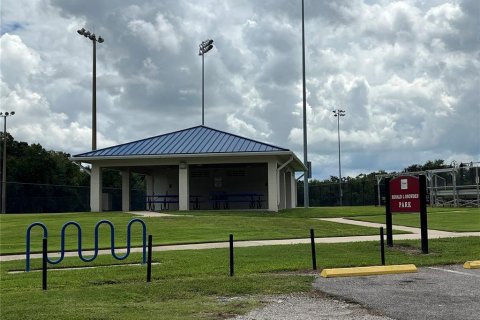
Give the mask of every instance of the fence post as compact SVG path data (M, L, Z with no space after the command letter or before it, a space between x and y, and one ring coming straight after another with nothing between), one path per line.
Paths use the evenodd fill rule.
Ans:
M148 244L147 263L147 282L151 282L151 273L152 255L152 235L149 235L148 238Z
M383 227L380 227L380 237L381 255L381 264L384 265L385 265L385 259L384 242L384 231Z
M315 239L314 234L314 229L310 229L311 245L312 260L312 264L313 270L317 270L316 257Z
M229 237L229 243L230 261L230 276L233 276L234 274L234 258L233 241L233 234L230 234Z
M43 238L42 255L42 288L43 290L47 290L47 247L48 249L47 242L47 238Z

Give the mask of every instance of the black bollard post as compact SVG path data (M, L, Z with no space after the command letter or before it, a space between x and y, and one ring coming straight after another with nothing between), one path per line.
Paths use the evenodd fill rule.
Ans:
M428 243L428 238L427 215L427 211L426 196L427 198L426 189L427 191L426 182L426 175L419 175L419 186L420 208L420 214L421 236L421 248L423 254L429 254Z
M47 290L47 252L48 248L47 243L47 238L43 238L42 258L42 288L43 290Z
M312 260L312 264L313 270L317 270L316 257L315 239L314 234L314 229L310 229L311 245Z
M230 234L229 237L229 245L230 251L229 249L230 255L230 276L234 276L234 258L233 241L233 234Z
M380 237L381 255L381 264L384 265L385 265L385 257L384 240L384 231L383 227L380 227Z
M148 238L148 243L147 262L147 282L151 282L151 277L152 253L152 235L149 235Z

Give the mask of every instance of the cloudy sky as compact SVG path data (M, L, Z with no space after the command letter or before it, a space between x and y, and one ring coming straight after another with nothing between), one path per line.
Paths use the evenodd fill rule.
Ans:
M205 56L205 125L291 149L303 160L301 20L301 0L98 0L94 1L26 0L1 0L1 111L16 111L15 116L8 119L8 130L17 140L41 144L48 149L60 150L73 154L91 150L91 111L92 43L75 31L83 27L104 38L105 42L97 45L97 94L98 148L105 147L195 126L201 124L201 59L198 55L198 44L211 37L216 47ZM342 170L346 176L377 170L399 170L411 164L436 159L461 162L480 161L480 2L476 0L455 1L439 0L398 1L374 0L305 0L308 156L313 163L314 177L323 179L338 173L337 122L331 111L338 108L346 110L346 116L341 119Z

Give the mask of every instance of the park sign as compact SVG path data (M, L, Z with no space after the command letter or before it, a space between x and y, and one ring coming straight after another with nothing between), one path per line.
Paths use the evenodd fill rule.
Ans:
M425 175L419 175L419 177L409 176L399 176L392 179L388 178L385 179L385 186L386 200L385 204L386 214L387 244L389 247L393 246L393 233L392 212L420 212L420 218L422 253L428 253L428 240L427 217L426 194L427 188Z
M391 212L420 212L420 191L419 178L412 176L400 176L394 178L390 180L390 199L389 197L390 204L390 208Z

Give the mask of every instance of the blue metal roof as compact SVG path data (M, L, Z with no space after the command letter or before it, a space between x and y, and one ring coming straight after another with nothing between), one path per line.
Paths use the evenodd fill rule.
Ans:
M288 151L289 150L221 131L204 126L198 126L190 128L123 144L85 153L75 155L71 158L121 156L166 155L200 154L217 153L271 152Z

